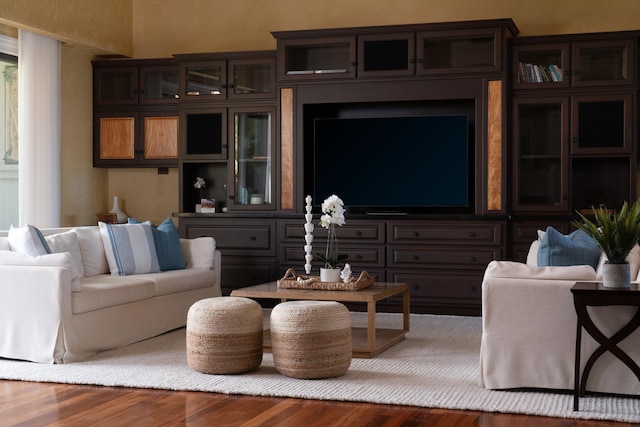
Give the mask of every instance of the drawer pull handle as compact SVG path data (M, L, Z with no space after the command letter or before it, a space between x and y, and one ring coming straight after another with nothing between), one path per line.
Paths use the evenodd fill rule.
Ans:
M469 233L469 237L476 237L476 233L472 231Z
M250 236L249 240L254 241L256 240L256 237L254 236Z
M469 286L468 290L472 292L475 292L476 291L476 287L474 286Z
M360 254L357 254L355 257L355 259L359 260L363 258L362 257Z
M421 258L417 255L414 255L413 258L414 261L419 261L420 259Z
M476 261L476 257L474 256L469 256L468 260L471 262L475 262Z
M412 234L413 237L419 237L420 234L418 233L420 232L414 231Z
M355 235L358 236L362 236L362 232L358 230L356 232L355 230Z

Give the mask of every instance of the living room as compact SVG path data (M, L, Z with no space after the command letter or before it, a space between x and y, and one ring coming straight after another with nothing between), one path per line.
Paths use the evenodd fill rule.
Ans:
M1 0L1 33L17 37L17 28L26 29L63 41L62 49L61 226L94 225L96 213L109 211L114 196L119 196L123 208L129 215L159 223L174 212L181 210L179 169L174 167L161 174L156 168L93 168L93 87L92 60L109 57L129 57L139 59L166 58L176 54L269 50L277 48L272 32L351 27L416 24L511 18L519 28L519 37L580 33L637 30L640 6L631 1L604 3L598 0L561 2L503 2L443 1L433 2L409 1L392 2L351 0L330 0L311 5L293 0L270 0L259 5L248 0L229 2L194 0L171 2L164 0L68 1L63 4L52 2L52 10L35 0L23 0L17 5L10 1Z

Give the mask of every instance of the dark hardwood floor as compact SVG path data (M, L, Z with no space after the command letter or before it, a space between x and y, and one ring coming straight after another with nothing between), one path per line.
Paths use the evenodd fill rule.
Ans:
M0 381L0 426L111 426L223 426L273 426L284 427L345 426L398 427L421 426L450 427L627 427L637 424L578 420L466 411L452 411L448 410L373 404L217 394L202 392L177 392L173 391L10 381Z

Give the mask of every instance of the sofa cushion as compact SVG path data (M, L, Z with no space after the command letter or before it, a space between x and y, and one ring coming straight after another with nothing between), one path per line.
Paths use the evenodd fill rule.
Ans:
M159 267L158 260L153 239L152 228L150 222L146 222L141 224L107 224L103 222L99 222L100 230L107 260L111 274L117 276L136 274L159 272Z
M71 292L79 292L82 290L80 281L81 276L72 259L71 255L67 252L48 254L33 257L28 255L13 251L8 251L0 250L0 265L33 266L62 267L69 269L71 278Z
M39 229L31 225L27 225L23 227L15 227L11 226L8 235L9 243L13 251L32 256L37 256L52 253L43 235Z
M186 291L214 286L216 281L216 274L213 270L201 269L190 269L176 270L159 273L139 275L135 276L153 281L155 286L155 296L166 295Z
M566 236L549 226L540 242L537 261L539 267L551 266L589 265L596 271L600 259L601 251L594 239L581 230L577 230Z
M8 237L6 237L0 236L0 250L7 250L7 251L11 250Z
M106 256L99 227L93 226L77 227L71 230L76 234L83 264L85 277L90 277L95 275L109 273L109 266L107 262Z
M80 248L78 242L77 235L73 232L66 232L46 236L45 239L52 253L57 253L68 252L71 256L75 266L81 277L84 277L84 266L83 266Z
M81 279L82 287L82 292L72 294L72 313L77 314L119 305L148 299L154 297L154 283L147 279L137 276L118 277L107 274L103 274Z
M160 271L167 271L187 268L186 266L180 243L180 238L177 230L170 217L156 227L152 228L154 243L160 268ZM141 222L134 218L128 218L129 224L140 224Z

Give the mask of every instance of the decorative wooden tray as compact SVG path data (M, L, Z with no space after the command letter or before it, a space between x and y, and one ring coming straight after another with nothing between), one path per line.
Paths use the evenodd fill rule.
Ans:
M373 285L375 281L365 270L361 272L357 279L347 282L322 282L318 276L298 276L293 268L289 268L282 279L277 280L277 285L279 288L294 289L330 290L357 291Z

